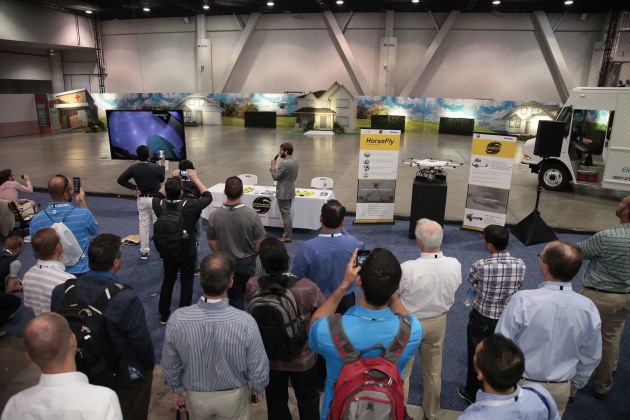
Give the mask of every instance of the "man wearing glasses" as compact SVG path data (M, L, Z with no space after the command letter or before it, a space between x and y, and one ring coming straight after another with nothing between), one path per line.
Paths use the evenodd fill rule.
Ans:
M49 227L58 222L63 222L73 234L82 250L83 254L77 263L66 267L66 272L71 273L79 277L89 270L87 253L91 235L95 236L98 232L98 223L89 209L86 201L84 189L80 186L78 194L72 191L72 186L65 175L56 175L48 182L48 190L52 200L46 209L36 214L31 220L29 233L32 238L39 229ZM71 203L73 195L80 207L75 207Z

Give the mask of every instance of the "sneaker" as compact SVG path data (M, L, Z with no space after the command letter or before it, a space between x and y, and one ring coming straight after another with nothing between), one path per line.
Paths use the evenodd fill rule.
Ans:
M459 386L458 389L458 395L463 399L469 404L473 404L475 402L476 398L471 395L468 391L465 386Z
M149 252L142 252L141 255L140 259L143 260L147 260L149 256Z
M194 275L197 276L200 274L200 269L198 268L197 267L194 271Z
M26 243L31 243L31 236L26 236L23 238L23 242Z
M168 320L170 316L170 315L165 316L161 315L160 316L160 324L162 325L166 325Z

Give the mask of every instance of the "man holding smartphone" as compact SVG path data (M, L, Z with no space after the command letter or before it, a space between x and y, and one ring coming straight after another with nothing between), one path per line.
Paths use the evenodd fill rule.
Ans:
M141 145L136 149L136 153L140 162L136 163L132 165L120 175L117 181L121 186L134 190L137 198L137 207L139 215L140 256L141 260L147 260L150 253L150 225L155 222L156 218L152 210L152 197L159 191L161 184L165 179L165 159L162 152L158 163L154 163L150 161L150 149L145 145ZM135 180L135 184L130 182L131 177Z

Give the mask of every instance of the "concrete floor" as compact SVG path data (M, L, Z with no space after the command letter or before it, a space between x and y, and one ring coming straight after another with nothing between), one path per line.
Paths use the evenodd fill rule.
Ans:
M355 212L358 168L358 136L352 135L309 137L297 132L224 126L186 128L187 152L207 186L222 182L228 177L242 173L252 173L259 176L258 185L271 185L272 181L269 171L269 163L283 142L292 142L300 165L297 187L308 187L312 177L325 176L333 178L335 195L351 212ZM131 192L117 185L115 180L131 162L110 160L108 133L88 134L76 131L51 135L32 135L0 139L1 148L0 169L11 168L15 175L28 174L36 188L45 188L50 177L58 172L70 177L80 176L85 190L92 193L127 195ZM618 200L628 193L578 186L564 193L543 191L539 208L543 218L550 227L579 231L597 231L618 223L614 213ZM464 215L470 158L471 138L464 136L442 135L422 133L405 133L399 157L446 159L467 164L462 167L448 171L448 190L446 210L446 221L461 221ZM37 367L23 359L24 348L21 338L5 337L0 342L0 409L4 407L9 396L38 382L39 374ZM507 224L517 223L532 211L535 203L537 176L519 169L518 164L522 144L518 144L507 216ZM172 419L174 415L171 405L171 391L165 388L160 369L156 366L150 419ZM401 165L398 170L395 216L409 217L412 184L416 169ZM251 419L265 419L266 412L264 405L252 410ZM443 409L440 419L455 419L459 413ZM416 418L422 418L421 407L410 406L410 414ZM297 418L296 406L292 403L293 417Z

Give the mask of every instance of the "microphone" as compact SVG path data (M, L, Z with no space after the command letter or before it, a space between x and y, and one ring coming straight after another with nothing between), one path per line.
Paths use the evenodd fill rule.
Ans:
M275 160L277 160L280 155L281 154L277 154L274 159Z

